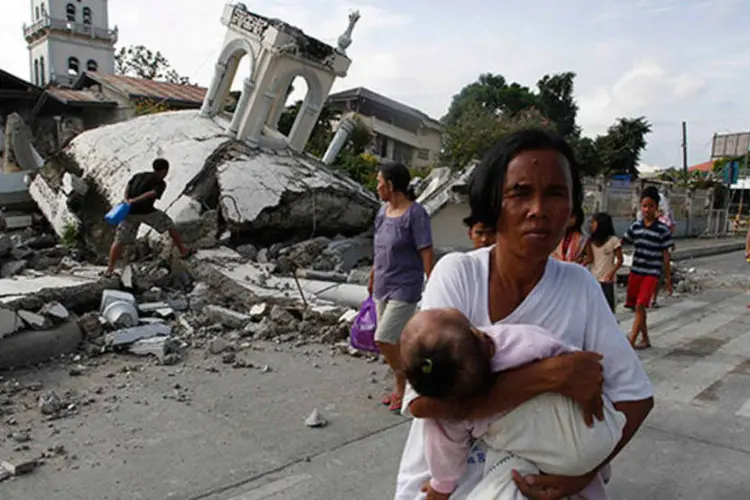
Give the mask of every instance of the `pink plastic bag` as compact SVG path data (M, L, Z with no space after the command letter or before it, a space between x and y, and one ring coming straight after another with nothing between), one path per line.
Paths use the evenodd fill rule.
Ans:
M354 348L359 350L378 354L379 350L375 342L375 334L377 323L376 305L372 297L368 297L362 304L359 312L355 318L351 328L350 337L350 345Z

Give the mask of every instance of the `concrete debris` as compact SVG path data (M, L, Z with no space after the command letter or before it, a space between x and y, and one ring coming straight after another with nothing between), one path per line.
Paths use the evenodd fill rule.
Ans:
M114 347L132 344L139 340L162 336L169 336L172 331L172 327L168 325L157 323L117 330L106 335L106 343Z
M1 467L13 476L18 476L30 473L40 464L39 460L35 458L24 459L11 461L4 461L0 462Z
M56 301L54 301L47 304L40 310L40 314L41 314L53 320L54 322L59 323L66 321L70 318L70 314L66 308L63 305Z
M216 321L229 328L238 329L242 328L251 321L251 317L247 315L219 306L213 305L209 305L204 308L204 312L207 316Z
M40 396L39 401L39 408L42 414L48 416L56 414L65 408L65 405L60 397L53 391L47 391Z
M18 315L29 328L36 330L42 330L50 326L50 322L45 316L28 311L24 310L18 310L17 313Z
M158 360L160 364L169 365L179 362L179 343L173 339L165 336L160 336L139 340L129 346L128 351L134 355L145 356L155 356Z
M27 260L16 260L4 263L0 269L0 278L9 278L17 275L21 273L27 266Z
M210 353L216 355L221 354L230 349L231 349L231 345L227 341L220 337L216 337L210 341L208 349Z
M306 418L305 423L306 426L312 428L320 428L324 427L328 425L328 421L321 415L318 409L314 409L310 415Z

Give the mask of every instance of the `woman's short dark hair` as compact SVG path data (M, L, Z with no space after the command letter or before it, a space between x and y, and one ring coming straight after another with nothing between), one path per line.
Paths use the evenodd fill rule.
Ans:
M165 171L169 169L169 161L163 158L157 158L152 162L152 167L155 172Z
M407 167L400 163L387 163L380 166L379 170L384 180L392 183L395 191L402 193L407 196L408 200L414 201L416 198L414 187L410 185L411 181L411 175Z
M572 186L572 208L574 212L582 206L583 190L578 165L571 147L562 137L552 132L540 129L524 129L506 135L489 150L472 174L469 183L469 200L471 215L475 220L495 229L501 213L503 191L508 165L518 154L530 150L556 150L569 162Z

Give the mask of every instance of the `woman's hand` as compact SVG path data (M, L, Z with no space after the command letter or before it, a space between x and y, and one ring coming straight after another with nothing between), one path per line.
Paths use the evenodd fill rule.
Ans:
M594 425L594 417L600 421L604 419L602 398L603 376L603 368L600 361L602 357L599 353L580 351L551 358L557 361L556 375L558 382L558 388L557 392L572 399L582 407L586 424L590 427Z
M534 475L523 477L515 469L512 473L514 482L525 497L532 500L559 500L570 497L578 493L588 486L595 477L596 472L592 472L582 476L574 477L547 475Z

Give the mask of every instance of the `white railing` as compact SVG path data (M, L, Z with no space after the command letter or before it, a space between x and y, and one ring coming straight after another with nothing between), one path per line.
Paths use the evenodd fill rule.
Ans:
M25 38L29 38L40 31L50 29L69 32L94 38L115 42L118 40L118 29L106 29L95 27L89 24L81 23L59 19L51 18L45 15L45 17L28 26L24 24L23 29Z

